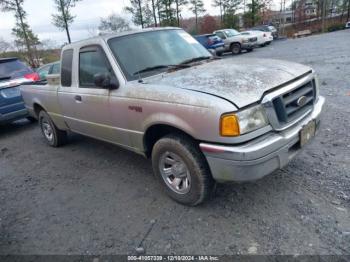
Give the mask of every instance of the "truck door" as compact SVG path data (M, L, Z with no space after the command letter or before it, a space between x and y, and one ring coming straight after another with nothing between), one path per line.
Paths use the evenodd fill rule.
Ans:
M62 55L61 83L61 87L58 92L59 102L66 122L71 130L85 135L113 142L115 135L113 131L109 109L109 98L110 90L106 88L102 88L95 85L93 77L97 74L114 74L107 58L102 48L98 45L90 45L76 50L65 50Z
M230 45L230 43L228 42L230 42L227 38L227 37L224 32L220 31L216 32L215 34L223 40L225 46L225 50L228 50Z

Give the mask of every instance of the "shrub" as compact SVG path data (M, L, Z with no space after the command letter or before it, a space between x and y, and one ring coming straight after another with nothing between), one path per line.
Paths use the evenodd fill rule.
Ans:
M327 28L328 32L331 32L344 29L344 25L342 24L334 24L332 25Z

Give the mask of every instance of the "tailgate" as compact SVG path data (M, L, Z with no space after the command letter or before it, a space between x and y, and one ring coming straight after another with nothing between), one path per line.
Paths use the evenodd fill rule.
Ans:
M4 88L0 89L0 114L6 114L17 111L25 109L24 103L20 92L20 86L14 86L16 87L12 87Z

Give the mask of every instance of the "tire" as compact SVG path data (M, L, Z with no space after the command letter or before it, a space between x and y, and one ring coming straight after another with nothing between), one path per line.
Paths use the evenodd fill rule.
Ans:
M248 49L246 51L248 52L252 52L253 50L253 48Z
M223 52L217 52L217 56L219 56L219 57L223 55Z
M209 167L204 156L201 152L197 144L189 138L183 135L178 135L172 134L164 137L157 141L154 146L152 152L152 160L153 170L156 177L162 185L164 190L171 198L180 203L185 205L194 206L203 202L209 198L214 188L215 183L211 175Z
M54 124L50 117L46 112L42 110L39 114L39 124L43 135L46 141L50 146L54 147L58 147L66 143L67 137L67 133L64 131L58 129Z
M241 45L238 43L235 43L231 44L231 45L230 49L233 55L236 55L241 53Z

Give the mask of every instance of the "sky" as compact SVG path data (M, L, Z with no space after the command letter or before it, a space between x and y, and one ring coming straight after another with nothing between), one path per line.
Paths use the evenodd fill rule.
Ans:
M72 41L75 41L90 37L92 36L98 25L101 17L106 17L114 12L130 20L130 16L123 11L123 8L129 4L129 0L83 0L75 5L71 12L77 17L71 27L71 33ZM44 40L48 39L60 45L67 41L66 33L59 30L51 24L52 20L51 15L56 11L52 0L25 0L24 7L27 13L27 20L35 34L38 34L40 40ZM11 29L14 27L15 21L14 15L9 12L3 13L5 12L0 11L0 37L10 42L14 39L11 33ZM218 8L212 7L212 0L203 0L207 13L214 15L218 15L219 11ZM188 10L184 10L182 14L184 18L192 16L191 12Z

